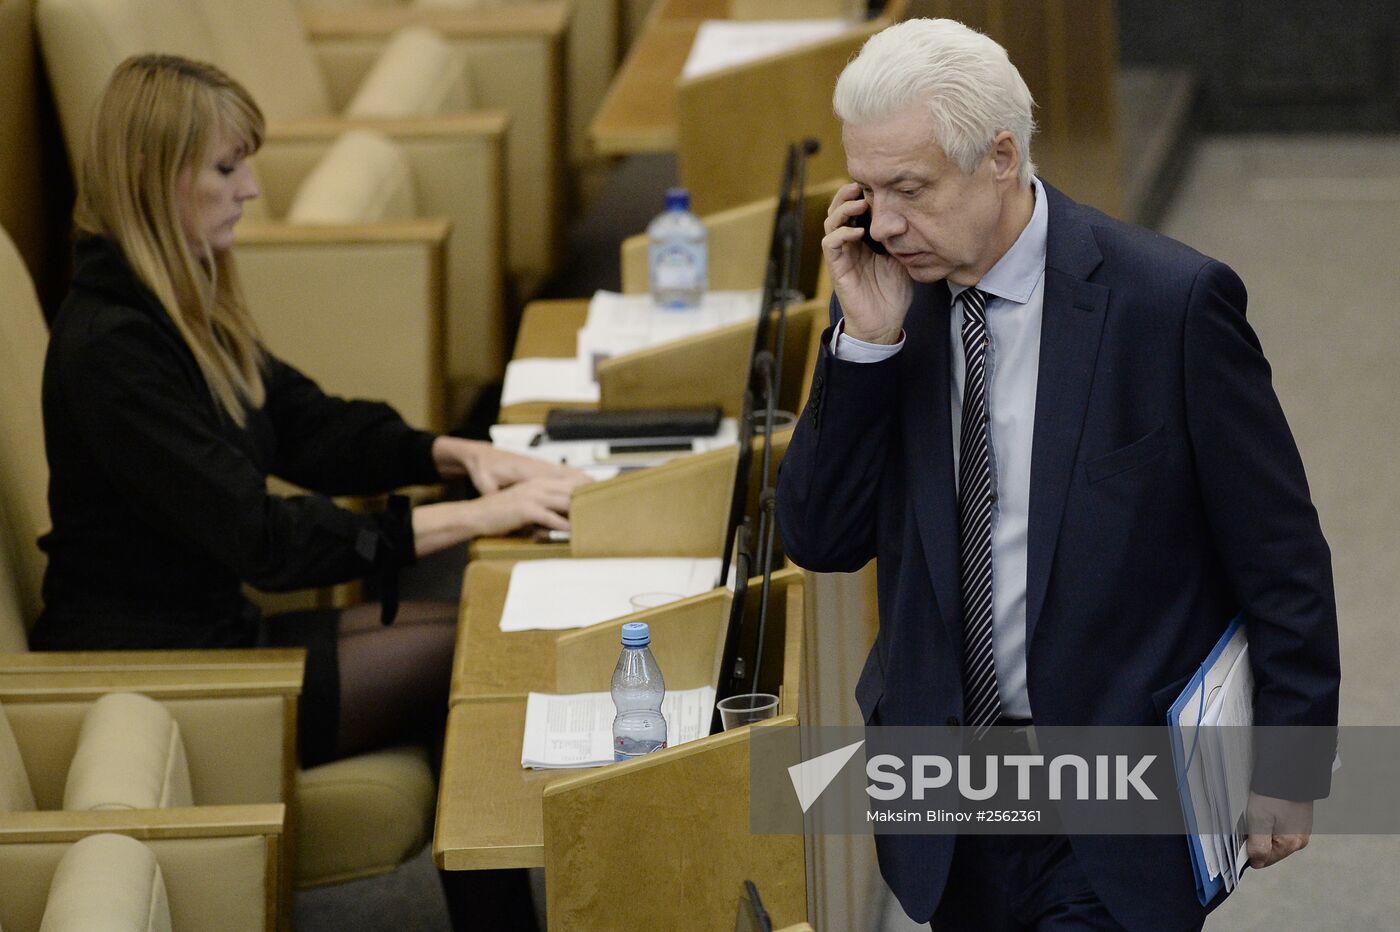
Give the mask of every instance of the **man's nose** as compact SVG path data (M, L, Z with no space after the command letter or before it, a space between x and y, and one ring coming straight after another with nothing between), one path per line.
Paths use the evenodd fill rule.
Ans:
M870 228L870 235L878 241L883 242L899 235L904 231L906 224L904 217L900 211L887 204L877 205L872 202L869 208L872 213Z

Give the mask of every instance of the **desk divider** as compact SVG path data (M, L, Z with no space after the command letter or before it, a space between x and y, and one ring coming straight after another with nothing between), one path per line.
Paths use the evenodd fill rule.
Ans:
M682 185L689 189L696 213L716 212L770 195L776 173L754 169L776 164L787 144L810 136L819 140L822 149L808 160L808 177L821 180L847 177L840 124L832 110L831 95L837 76L869 37L889 24L884 18L853 27L837 36L792 51L677 82L675 96L679 170ZM716 129L716 114L724 114L722 132Z
M717 683L725 633L732 597L728 589L721 588L699 596L561 634L556 642L556 692L564 694L607 690L619 656L622 624L631 621L647 621L651 630L651 648L665 679L667 689L673 691L693 689Z
M630 929L729 929L733 924L743 880L753 880L762 891L765 906L777 923L786 924L807 918L807 895L803 837L794 835L755 835L749 829L749 736L754 727L794 728L797 716L786 715L762 725L746 727L700 739L674 749L553 781L543 792L544 852L548 920L551 926L575 930Z
M709 288L713 290L741 290L763 288L777 204L775 195L700 217L707 230ZM824 265L820 248L825 217L831 200L846 180L843 173L841 177L810 184L806 187L803 218L802 274L798 284L803 293L815 293L819 265ZM620 250L622 289L624 293L646 293L649 289L649 240L644 232L625 239ZM776 170L779 161L775 156L772 160Z
M613 479L577 488L572 499L570 556L578 558L612 556L664 556L715 557L721 553L738 459L737 445L677 459L657 467L624 474Z
M597 367L602 409L609 410L717 405L727 417L739 416L754 342L754 322L740 322L722 328L605 360ZM782 377L789 389L780 405L792 411L793 395L790 388L799 384L812 363L805 352L813 324L824 330L829 299L824 298L792 305L787 309L786 348Z

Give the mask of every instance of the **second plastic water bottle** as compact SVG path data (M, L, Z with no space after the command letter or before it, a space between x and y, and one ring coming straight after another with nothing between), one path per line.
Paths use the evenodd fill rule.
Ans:
M665 687L661 672L649 648L649 626L642 622L625 623L622 628L622 652L611 681L611 693L616 709L613 730L614 760L621 761L647 754L667 746L667 726L661 710Z
M707 288L707 231L702 221L689 210L689 194L685 188L673 188L667 191L665 210L648 225L650 286L655 303L661 308L682 309L698 307Z

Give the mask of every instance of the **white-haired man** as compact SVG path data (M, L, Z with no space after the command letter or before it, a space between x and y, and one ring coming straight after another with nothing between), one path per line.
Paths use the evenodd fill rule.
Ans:
M1256 684L1255 722L1272 725L1335 725L1340 674L1330 560L1294 443L1270 383L1268 365L1244 316L1245 289L1231 269L1182 245L1078 205L1033 175L1031 95L999 44L949 20L913 20L876 34L840 76L834 96L852 179L831 203L822 244L837 294L810 397L783 464L778 490L779 521L787 553L816 571L853 571L878 556L880 629L855 694L870 725L1162 725L1167 708L1235 614L1245 617ZM1181 836L947 836L930 834L877 836L882 873L910 916L940 929L1194 929L1205 922ZM1248 848L1253 866L1264 867L1305 845L1313 800L1327 794L1331 759L1260 755L1253 778L1252 827ZM870 212L869 233L889 254L875 254L849 220Z

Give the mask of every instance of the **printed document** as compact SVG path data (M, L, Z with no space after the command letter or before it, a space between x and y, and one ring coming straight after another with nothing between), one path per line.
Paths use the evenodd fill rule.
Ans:
M609 691L567 695L530 693L528 697L521 763L525 769L542 769L595 767L613 762L612 725L616 711ZM715 689L706 685L696 689L666 692L662 704L662 712L667 724L668 748L708 735L713 713Z
M633 613L632 597L647 596L650 606L707 592L715 587L721 564L720 558L599 558L595 559L553 559L520 561L513 567L500 623L501 631L560 630L586 626Z

